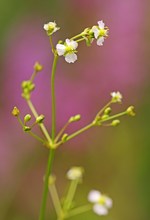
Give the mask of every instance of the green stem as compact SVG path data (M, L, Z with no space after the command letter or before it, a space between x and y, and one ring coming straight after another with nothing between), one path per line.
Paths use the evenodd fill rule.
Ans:
M41 130L46 138L49 144L53 143L52 142L52 141L48 132L44 124L42 123L39 124L39 125L41 129ZM36 110L31 101L32 100L27 100L27 103L29 107L35 118L39 117L38 116L38 114Z
M51 89L52 105L52 142L54 142L55 135L56 123L56 113L55 108L56 110L55 103L55 74L56 68L58 57L57 55L54 55L54 59L52 68L51 81Z
M81 33L71 38L70 40L76 40L74 39L79 38L85 35L86 34Z
M102 114L104 110L112 104L112 101L108 102L97 114L96 117L98 117Z
M41 206L39 220L44 220L45 218L46 205L48 192L48 187L49 177L51 174L53 161L54 159L55 149L51 148L49 154L49 156L47 165L47 169L45 177L44 187L42 199L42 204ZM56 68L58 57L58 56L54 54L54 59L52 68L51 79L51 87L52 105L52 146L54 143L55 134L55 130L56 124L55 126L56 121L55 104L55 74Z
M76 42L80 42L86 39L82 38L80 39L76 40Z
M62 212L62 210L59 197L57 191L55 183L51 183L53 184L49 184L49 192L50 192L54 207L55 207L55 210L57 214L57 217L59 217Z
M30 80L32 83L34 79L37 73L38 72L34 70L34 71L31 76Z
M109 117L105 119L103 119L99 122L103 122L111 120L125 115L127 114L126 110L125 112L119 113Z
M68 126L69 126L70 122L68 121L59 132L56 137L55 139L55 143L57 143L57 142L61 136Z
M71 139L85 131L89 129L94 126L93 123L90 123L90 124L84 127L72 134L67 137L67 141Z
M52 36L50 36L49 40L52 50L53 55L55 53L54 44L53 46Z
M53 160L54 160L54 155L55 151L54 149L50 149L49 156L48 160L46 173L44 181L44 186L42 199L42 203L40 211L39 220L44 220L45 218L46 205L48 192L48 187L49 177L51 173Z
M33 137L39 141L43 144L45 143L45 140L44 140L37 135L31 131L27 132Z
M72 210L67 214L66 218L69 218L73 216L78 215L91 210L92 209L92 205L88 205L90 204L86 205L76 208Z
M20 122L21 127L24 128L24 125L20 117L19 116L17 117L19 124Z
M71 207L74 196L79 182L78 178L77 180L75 180L71 181L69 189L64 203L64 208L63 206L64 211L68 211L70 208Z

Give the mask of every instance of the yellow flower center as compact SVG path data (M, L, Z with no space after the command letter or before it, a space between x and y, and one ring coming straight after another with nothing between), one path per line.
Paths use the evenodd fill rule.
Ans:
M107 36L107 30L103 29L100 29L99 33L99 37L100 36L102 37Z
M100 205L105 205L106 201L106 200L105 196L101 196L98 202Z

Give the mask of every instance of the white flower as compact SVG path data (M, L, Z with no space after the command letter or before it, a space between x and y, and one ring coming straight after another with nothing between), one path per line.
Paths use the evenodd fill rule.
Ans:
M102 46L106 37L108 36L108 28L104 26L106 25L104 23L101 19L101 21L98 21L98 26L93 26L92 29L91 29L94 34L94 36L97 40L97 44L98 46Z
M66 39L65 43L63 44L58 43L56 46L56 49L59 56L63 56L61 55L65 56L65 58L66 62L70 63L74 63L77 60L76 49L78 47L78 43L76 41L72 40Z
M61 28L57 27L57 23L56 25L55 20L54 22L50 22L46 24L45 23L43 27L44 29L45 30L46 30L48 36L52 35L52 34Z
M100 192L96 190L93 190L89 192L88 197L88 201L89 201L94 204L93 206L93 210L96 214L101 215L106 215L108 214L108 210L112 207L112 199L107 196L104 195Z
M117 92L113 92L111 93L112 99L111 101L114 103L119 102L121 102L123 97L121 93L118 91Z
M84 171L82 167L72 167L67 173L67 178L70 180L80 180L82 178L83 174Z

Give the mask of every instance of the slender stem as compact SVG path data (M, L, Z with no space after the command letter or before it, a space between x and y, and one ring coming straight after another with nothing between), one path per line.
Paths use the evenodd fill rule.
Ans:
M112 103L112 101L108 102L97 114L96 117L100 116L106 108L110 106Z
M39 125L44 135L49 143L50 145L52 142L52 141L48 132L44 124L42 123L39 124ZM27 100L27 103L29 107L35 118L39 117L38 116L38 113L37 112L31 101L32 100Z
M59 132L56 137L55 139L55 143L57 143L57 142L61 136L68 126L69 126L70 122L68 121Z
M79 181L78 179L71 181L70 186L68 190L68 191L64 204L64 208L63 206L64 211L68 211L70 208L75 194Z
M53 142L55 137L56 121L56 114L55 107L56 109L55 104L55 81L54 83L55 79L55 74L56 68L58 57L57 55L54 55L54 59L52 68L51 81L51 89L52 105L52 135L51 133L52 138L52 142Z
M50 36L49 40L52 50L53 54L55 52L54 45L53 46L52 36Z
M84 127L72 134L67 137L67 141L71 139L85 131L89 129L94 126L93 123L90 123L90 124Z
M80 39L76 40L76 42L80 42L86 39L82 38Z
M55 183L51 183L53 184L49 184L49 192L50 192L54 207L55 207L55 210L57 214L57 217L59 217L62 212L62 210L59 197L57 191Z
M45 142L45 140L44 140L37 135L31 131L28 131L29 134L33 137L39 141L44 144Z
M66 218L69 218L76 215L81 214L85 212L90 211L92 209L92 205L88 205L90 204L86 205L76 208L72 210L67 214Z
M31 76L30 81L32 81L32 83L37 73L38 72L34 70L34 71Z
M44 220L45 218L46 205L48 192L48 186L49 176L51 175L52 167L53 162L55 153L55 149L51 148L49 154L48 162L47 165L47 169L45 177L44 187L42 199L42 204L41 206L39 220ZM55 104L55 81L55 74L56 68L58 57L58 56L54 54L54 59L52 68L51 81L51 87L52 105L52 141L52 146L54 143L55 134L55 130L56 124L55 126L56 121Z
M42 199L42 203L40 211L39 220L44 220L45 218L46 205L48 192L48 185L49 177L51 173L52 168L52 164L54 159L55 150L54 149L50 149L49 156L48 160L46 173L44 181L44 186Z
M19 116L17 117L19 124L20 122L21 127L24 128L24 125L20 117Z
M109 121L110 120L123 116L127 114L126 110L125 112L119 113L109 117L105 119L102 119L101 122Z
M71 38L70 40L75 40L77 38L81 37L85 35L85 33L81 33Z

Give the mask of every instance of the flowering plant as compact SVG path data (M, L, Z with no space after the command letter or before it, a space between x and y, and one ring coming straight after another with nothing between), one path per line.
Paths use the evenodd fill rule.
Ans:
M112 104L122 103L122 95L119 91L110 93L110 99L106 105L101 109L97 113L90 123L82 128L71 134L66 134L66 128L72 123L80 120L81 118L80 114L70 117L66 123L56 135L56 115L55 92L55 76L57 63L59 56L64 56L66 63L73 63L78 60L77 53L78 53L77 49L81 41L85 41L88 47L92 44L95 39L98 46L102 46L104 44L104 40L108 37L108 33L109 29L105 25L103 21L98 21L98 25L94 25L93 27L84 29L81 33L71 38L68 38L64 41L60 41L54 46L52 38L52 35L60 29L55 22L50 22L44 25L44 29L48 35L52 51L54 57L53 62L51 76L52 121L51 134L48 131L44 123L45 118L43 114L39 115L31 100L32 93L35 88L34 80L38 73L42 71L43 67L40 63L36 62L33 68L33 73L29 80L23 81L21 86L22 88L22 96L26 101L30 109L32 114L26 114L23 119L20 116L20 110L16 107L13 108L12 113L18 120L24 132L25 132L32 136L48 149L49 153L48 161L46 171L44 178L44 186L41 207L39 216L39 220L45 220L45 216L47 197L49 192L55 209L58 220L63 220L82 213L92 210L98 215L107 215L109 210L113 205L112 199L97 190L91 190L87 196L88 204L80 207L73 207L74 196L78 185L82 180L84 169L81 167L72 167L67 173L67 177L70 182L70 186L66 195L63 201L60 199L55 185L56 177L52 173L52 168L55 152L61 145L79 135L83 132L95 126L117 126L120 122L119 117L126 115L134 116L135 114L133 106L129 106L126 110L117 114L111 114L112 110ZM37 135L34 131L35 125L39 127L41 131L41 136ZM30 121L33 115L35 119L31 125Z

